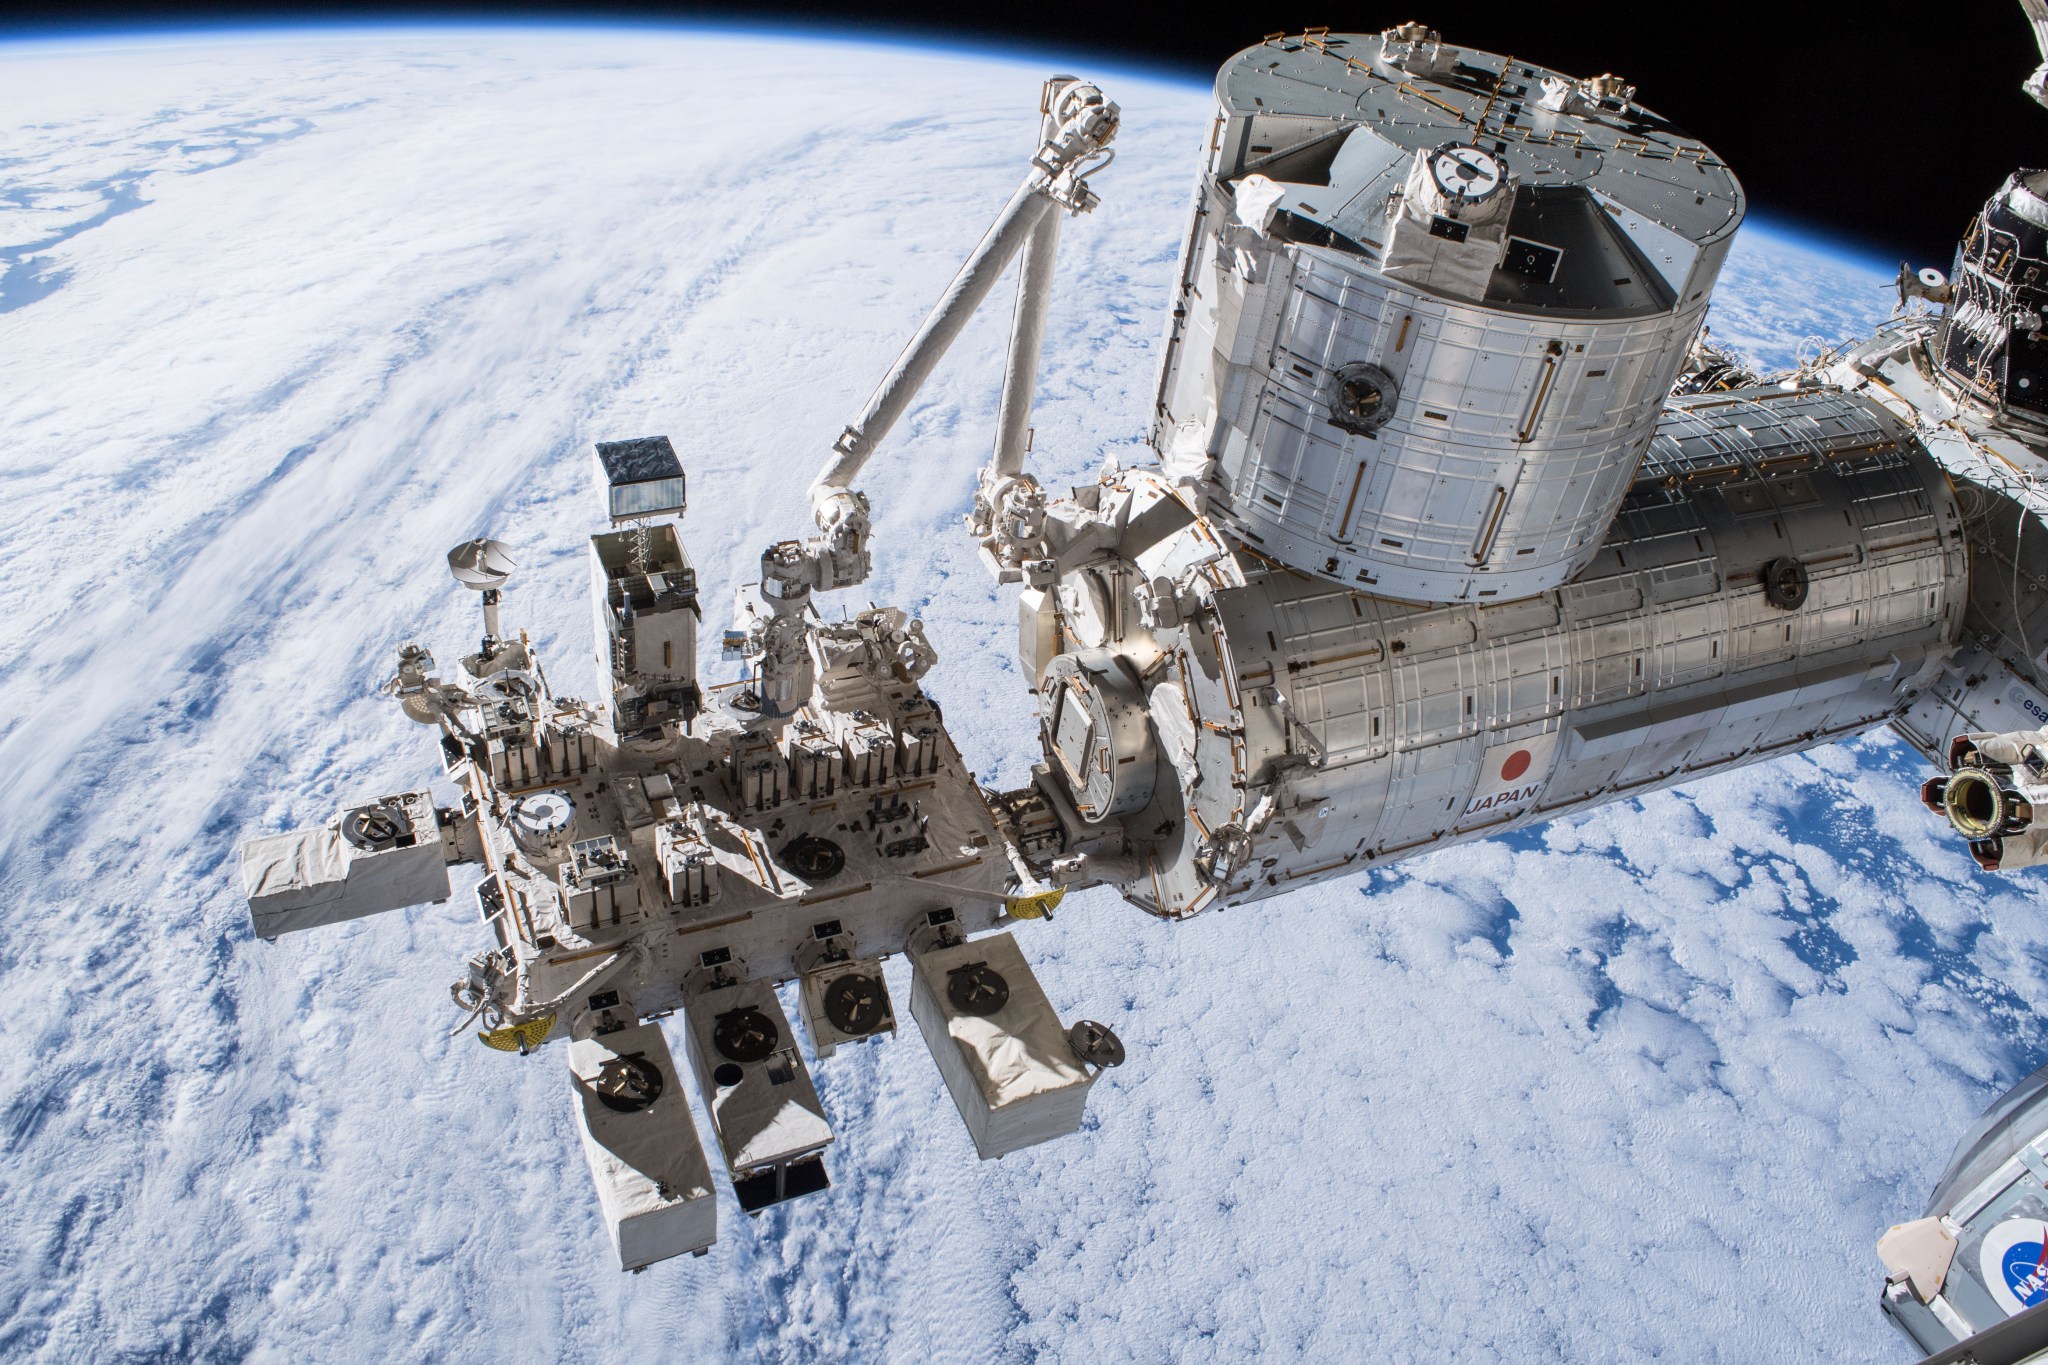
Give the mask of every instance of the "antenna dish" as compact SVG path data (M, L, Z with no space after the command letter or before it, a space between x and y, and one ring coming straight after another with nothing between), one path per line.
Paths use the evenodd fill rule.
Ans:
M458 583L478 591L488 591L502 586L517 566L507 546L495 539L479 538L464 543L451 550L447 556L450 572Z

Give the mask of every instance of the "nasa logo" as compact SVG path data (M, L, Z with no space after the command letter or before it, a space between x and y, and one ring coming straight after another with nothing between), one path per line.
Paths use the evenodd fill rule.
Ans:
M2017 685L2008 690L2008 699L2038 723L2048 724L2048 709L2028 695Z
M2018 1242L2009 1247L2000 1264L2006 1287L2023 1306L2031 1307L2048 1296L2048 1266L2043 1263L2048 1256L2048 1236L2041 1241Z
M2001 1222L1986 1235L1979 1257L1985 1283L2008 1316L2048 1301L2048 1223L2037 1217L2014 1217Z

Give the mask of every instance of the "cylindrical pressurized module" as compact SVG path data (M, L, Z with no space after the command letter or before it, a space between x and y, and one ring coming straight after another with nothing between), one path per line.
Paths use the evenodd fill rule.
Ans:
M1100 505L1121 531L1114 553L1071 571L1040 602L1039 637L1059 642L1039 676L1047 761L1080 826L1141 870L1119 888L1140 906L1169 917L1273 895L1316 879L1840 737L1885 721L1957 635L1968 596L1967 554L1957 505L1943 472L1903 424L1872 402L1830 389L1767 389L1678 400L1664 415L1640 470L1592 563L1571 584L1514 601L1428 606L1398 603L1293 570L1223 533L1184 490L1150 469L1106 475Z
M1610 76L1581 81L1513 59L1451 48L1412 25L1380 35L1321 35L1273 40L1237 55L1218 75L1218 114L1181 265L1151 439L1170 474L1199 482L1206 513L1276 562L1390 599L1436 603L1510 600L1559 586L1593 559L1629 486L1743 213L1742 191L1723 161L1632 101L1633 90Z

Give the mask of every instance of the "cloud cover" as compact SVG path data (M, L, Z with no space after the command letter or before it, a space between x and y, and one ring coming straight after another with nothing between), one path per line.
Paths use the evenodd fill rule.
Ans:
M41 1358L1326 1359L1881 1359L1903 1354L1876 1312L1875 1235L1918 1209L1954 1138L1994 1092L2048 1056L2034 1013L2048 993L2037 883L1981 876L1913 800L1919 760L1884 736L1785 760L1265 904L1166 927L1098 892L1020 938L1059 1008L1111 1021L1132 1059L1097 1088L1082 1136L978 1164L916 1035L842 1052L815 1072L838 1129L833 1192L747 1220L727 1198L713 1255L631 1277L610 1272L555 1053L521 1061L455 1036L443 989L480 938L462 900L267 945L251 939L235 881L234 843L433 773L428 737L374 693L402 639L454 651L479 630L473 601L444 579L445 547L488 530L520 551L506 615L535 633L559 687L595 689L580 547L599 514L586 463L591 440L668 432L690 469L688 540L715 624L764 545L803 527L802 485L1021 171L1047 65L814 40L627 30L420 30L0 46L0 121L10 148L0 234L0 766L0 1144L0 1353ZM1054 486L1136 453L1151 398L1161 313L1209 109L1203 90L1093 70L1127 111L1102 210L1065 232L1033 456ZM943 658L931 685L985 779L1020 781L1037 745L1013 650L1014 604L989 586L957 524L992 431L1006 308L971 327L867 475L883 539L872 596L922 613ZM1715 332L1776 364L1806 335L1865 327L1885 305L1879 278L1809 245L1751 230L1731 260Z

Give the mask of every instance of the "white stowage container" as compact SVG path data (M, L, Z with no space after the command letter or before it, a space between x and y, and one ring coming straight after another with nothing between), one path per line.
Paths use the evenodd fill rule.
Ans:
M622 1269L633 1270L683 1253L701 1253L717 1241L717 1206L708 1163L690 1114L687 1097L673 1058L658 1025L644 1024L570 1043L569 1058L576 1092L576 1112L586 1160L598 1193L602 1215Z
M828 1187L821 1155L834 1136L772 983L754 980L713 989L689 1000L685 1008L692 1063L742 1208L750 1213L777 1202Z
M1072 1051L1067 1032L1010 934L998 934L914 955L911 1010L980 1155L985 1160L1078 1131L1092 1077ZM990 999L985 976L966 993L951 990L955 975L978 971L995 973L1008 996L998 1007L981 1014ZM970 1003L978 993L984 1003L962 1006L963 994Z
M833 961L804 972L799 990L806 1023L819 1060L831 1056L839 1045L860 1042L896 1032L896 1021L887 991L880 958L850 958Z
M445 900L450 894L444 851L429 792L416 792L345 812L323 827L254 838L241 846L243 882L254 932L263 939L406 907Z

